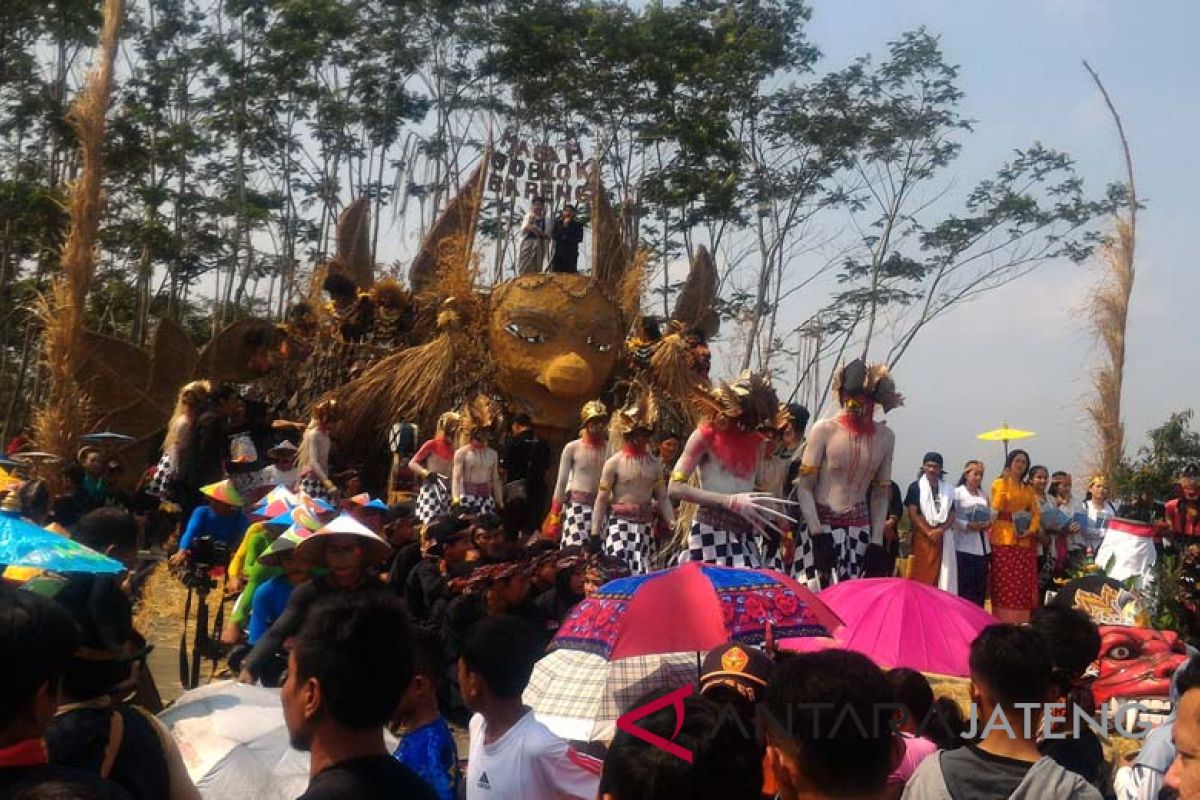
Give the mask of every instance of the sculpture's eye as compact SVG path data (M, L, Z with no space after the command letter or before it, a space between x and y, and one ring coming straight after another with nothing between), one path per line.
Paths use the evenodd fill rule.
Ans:
M607 353L612 349L612 345L597 337L589 335L587 338L587 344L594 348L598 353Z
M1108 656L1113 659L1118 660L1127 660L1133 657L1133 649L1126 645L1119 645L1114 647L1109 651Z
M505 326L505 331L511 335L530 344L543 344L547 339L546 335L533 326L528 324L513 322Z

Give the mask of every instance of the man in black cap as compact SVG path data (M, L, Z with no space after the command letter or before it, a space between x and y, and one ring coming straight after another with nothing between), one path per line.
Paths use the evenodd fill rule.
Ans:
M944 479L943 458L939 452L927 452L922 461L921 476L908 487L904 502L912 528L912 555L909 578L934 586L946 580L942 578L942 550L944 546L954 547L953 540L945 538L953 522L953 490ZM952 587L944 587L948 591L957 592L956 581Z
M774 667L774 662L769 655L757 648L735 643L729 643L709 651L705 658L699 683L701 695L720 703L732 703L737 710L743 722L753 726L755 707L762 701ZM754 728L747 727L748 732Z
M425 557L413 568L403 587L405 603L412 618L418 626L437 631L440 627L442 614L450 598L449 579L465 570L467 557L472 548L470 536L471 526L467 520L448 516L434 518L425 528L424 535L426 546Z
M403 594L409 576L422 557L420 544L415 525L415 505L410 501L389 505L387 510L381 536L391 544L393 551L389 561L385 563L383 571L386 575L390 587L399 595Z

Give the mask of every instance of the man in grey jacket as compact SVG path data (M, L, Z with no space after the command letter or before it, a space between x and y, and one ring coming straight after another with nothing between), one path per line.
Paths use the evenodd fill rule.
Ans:
M1078 775L1059 766L1053 759L1041 755L1037 746L1037 735L1042 726L1040 708L1049 695L1052 667L1048 647L1041 634L1030 628L1007 624L989 626L972 642L969 659L971 696L982 739L958 749L929 756L917 769L903 791L905 800L974 800L978 798L1008 798L1012 800L1101 800L1099 792Z

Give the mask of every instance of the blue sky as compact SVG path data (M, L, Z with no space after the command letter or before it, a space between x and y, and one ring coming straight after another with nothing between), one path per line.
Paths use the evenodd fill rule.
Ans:
M1138 188L1147 209L1140 215L1136 281L1130 319L1124 404L1128 448L1132 453L1144 440L1144 432L1176 410L1199 406L1200 372L1191 367L1200 333L1200 275L1197 271L1200 165L1193 150L1200 118L1200 59L1191 40L1200 28L1200 4L1185 2L1132 3L1113 0L1012 0L984 2L854 0L816 2L809 36L825 53L821 69L837 68L864 52L879 54L900 32L923 25L940 36L949 61L960 65L966 113L977 123L951 173L955 185L971 186L1016 149L1036 139L1073 155L1086 182L1096 190L1123 175L1116 135L1103 103L1080 62L1085 57L1100 74L1121 113L1133 151ZM932 324L898 366L896 378L909 403L889 417L898 440L894 473L902 483L912 478L926 449L942 450L952 473L969 457L983 457L993 477L1001 464L1001 445L974 441L973 434L1004 422L1039 433L1026 444L1037 464L1082 471L1091 444L1082 409L1097 356L1081 310L1097 275L1097 264L1053 264Z

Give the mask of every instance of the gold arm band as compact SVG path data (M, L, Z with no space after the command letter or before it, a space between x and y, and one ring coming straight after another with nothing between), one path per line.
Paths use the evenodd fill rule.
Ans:
M598 485L598 491L606 492L611 491L611 486L603 482Z
M891 484L890 480L873 481L871 486L878 488L890 488Z
M677 482L685 482L689 479L683 472L679 471L674 471L671 475L671 480Z
M800 474L804 476L808 476L815 475L819 473L819 467L811 465L801 465L800 470Z

